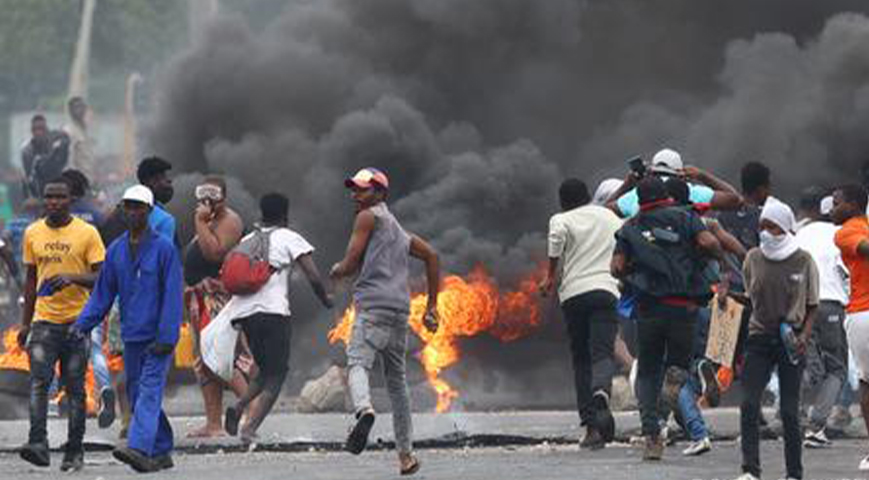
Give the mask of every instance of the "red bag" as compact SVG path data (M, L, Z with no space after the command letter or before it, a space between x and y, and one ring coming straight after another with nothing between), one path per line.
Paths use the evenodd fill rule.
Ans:
M220 278L227 292L234 295L249 295L257 292L265 285L275 270L268 262L270 232L265 232L258 228L253 235L243 241L229 252L223 262L220 273Z

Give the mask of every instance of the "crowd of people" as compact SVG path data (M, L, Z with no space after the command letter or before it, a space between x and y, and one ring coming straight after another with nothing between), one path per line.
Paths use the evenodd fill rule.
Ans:
M70 424L61 471L83 468L85 420L85 370L92 364L99 393L99 426L108 427L121 409L123 443L113 451L116 458L142 473L172 468L173 430L162 406L164 388L182 323L190 324L198 349L194 367L203 399L206 423L189 434L194 437L238 436L245 442L256 442L258 430L278 398L288 372L292 331L289 282L297 265L325 309L334 307L332 283L355 276L352 296L357 315L347 346L347 383L355 417L345 448L353 454L364 452L375 418L368 379L379 357L390 401L400 473L414 474L421 466L413 451L412 417L405 371L410 304L409 267L411 257L425 263L428 299L423 325L431 331L438 330L439 256L422 238L406 231L388 208L389 177L377 168L364 168L345 181L357 211L345 254L324 279L314 261L315 246L289 227L289 199L278 192L260 197L260 223L248 227L227 202L227 184L221 176L209 175L195 188L194 239L181 246L174 218L165 207L174 197L170 162L156 156L143 159L137 167L137 184L126 189L117 205L105 212L92 201L88 174L55 157L69 137L49 130L43 117L33 117L34 141L25 148L29 198L0 245L0 257L20 284L24 301L18 342L31 354L30 433L20 457L34 465L50 465L46 421L51 392L64 388ZM856 398L869 424L869 243L866 189L860 185L806 188L796 212L774 195L770 169L754 161L742 167L740 191L711 172L684 164L678 151L663 149L649 161L633 160L626 178L604 180L593 194L582 179L565 179L558 192L562 211L550 217L548 236L548 269L539 289L544 296L557 292L569 340L583 448L596 451L615 439L616 425L610 406L612 379L623 363L630 365L641 416L644 461L661 460L667 441L671 415L691 439L683 455L700 456L713 448L700 405L717 406L722 395L721 372L731 372L742 386L740 415L743 480L760 478L759 440L770 430L760 408L766 395L775 395L782 425L788 478L803 479L802 448L830 448L829 429L850 421L849 405ZM717 312L734 304L743 306L731 366L706 357L708 334ZM203 351L215 331L237 331L230 349L218 363ZM104 347L123 358L123 373L109 372ZM236 401L224 408L223 392L233 390ZM859 470L869 470L869 456L860 462Z
M608 401L620 343L636 358L631 376L639 405L644 445L643 460L661 460L668 440L668 419L673 418L690 440L682 454L696 457L712 450L712 442L699 405L718 406L725 384L719 379L736 377L742 387L740 413L742 480L761 478L760 437L774 435L760 409L767 394L775 396L783 433L787 478L803 479L802 448L831 448L828 431L841 429L851 421L849 406L856 395L869 430L869 360L865 321L869 305L869 228L866 215L867 189L854 183L831 188L811 186L802 193L798 213L774 195L770 169L760 162L750 162L741 167L741 192L714 174L683 163L680 153L664 148L648 162L633 160L625 180L608 179L592 195L583 180L566 179L559 189L562 212L551 217L548 235L549 270L539 289L546 295L557 289L570 342L580 423L586 430L579 447L595 450L613 440L615 427ZM706 356L712 312L728 310L731 303L742 305L741 315L728 326L737 330L731 365L718 364ZM858 463L859 470L869 470L868 456Z

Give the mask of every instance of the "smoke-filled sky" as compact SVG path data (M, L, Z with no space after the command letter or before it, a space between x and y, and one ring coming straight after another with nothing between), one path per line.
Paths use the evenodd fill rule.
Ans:
M812 182L830 183L849 178L869 155L869 138L862 130L869 122L869 17L869 5L859 0L648 0L300 0L288 2L285 12L263 31L252 31L241 17L219 17L166 70L146 136L147 150L161 153L184 172L219 171L237 178L252 196L274 190L289 194L294 224L317 246L322 269L341 255L352 223L352 209L341 180L362 166L374 165L386 170L392 181L391 204L406 228L430 239L442 253L446 269L462 274L480 261L506 283L528 270L542 257L547 219L557 206L556 188L564 176L579 176L593 185L606 176L623 175L625 159L669 146L679 149L690 162L723 173L736 183L740 164L757 159L773 167L775 185L792 190ZM244 214L254 215L248 195Z

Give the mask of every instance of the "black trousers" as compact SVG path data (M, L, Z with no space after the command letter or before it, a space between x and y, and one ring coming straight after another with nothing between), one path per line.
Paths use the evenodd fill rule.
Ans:
M588 425L593 421L595 413L591 405L594 392L600 390L610 393L613 376L616 370L614 351L615 340L618 330L618 318L616 310L616 297L608 291L596 290L572 297L563 302L562 307L570 343L577 402L581 425Z
M639 403L643 435L649 436L658 435L660 428L660 411L658 403L666 369L673 367L677 367L687 372L691 364L694 342L694 333L699 309L695 306L672 306L649 301L638 304L637 337L638 364L637 373L637 392Z
M90 350L87 340L76 339L69 336L70 326L40 321L32 324L29 343L30 365L30 427L28 444L47 444L47 417L49 388L53 379L55 363L60 362L61 378L69 399L68 438L67 451L82 451L85 431L86 403L85 377Z
M778 373L780 392L780 410L784 433L785 461L788 478L801 479L803 474L802 461L802 434L799 420L800 388L803 366L802 361L797 365L791 364L779 336L766 334L760 335L748 336L745 346L745 363L743 377L744 396L740 410L742 455L743 461L742 468L744 472L760 477L761 473L759 450L759 422L762 395L774 368L778 367Z

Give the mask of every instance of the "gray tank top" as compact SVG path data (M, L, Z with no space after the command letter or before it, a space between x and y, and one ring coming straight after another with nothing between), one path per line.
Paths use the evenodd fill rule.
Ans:
M370 208L375 217L375 225L368 242L362 266L354 287L354 301L358 308L363 310L381 308L405 312L409 312L410 296L408 279L409 271L410 238L389 210L384 201Z

